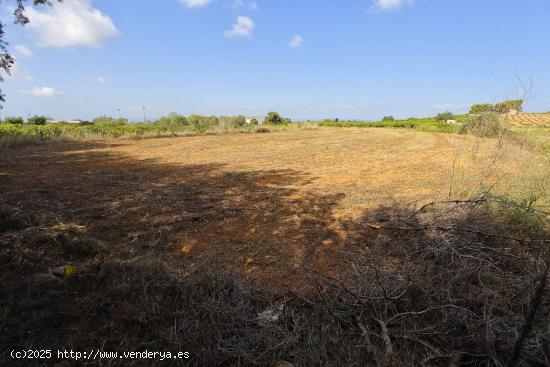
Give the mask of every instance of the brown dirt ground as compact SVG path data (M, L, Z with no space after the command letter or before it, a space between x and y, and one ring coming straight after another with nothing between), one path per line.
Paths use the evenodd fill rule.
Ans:
M504 117L504 121L509 124L513 126L520 127L550 127L550 113L523 113L518 115L508 115Z
M162 256L178 272L186 273L205 265L249 275L265 285L282 278L289 284L302 266L319 267L330 274L337 271L337 247L345 245L351 223L364 216L369 210L390 202L413 203L445 197L448 191L453 162L457 162L474 177L488 161L493 151L494 141L476 141L461 136L386 129L339 129L322 128L257 134L151 139L97 143L62 144L5 151L0 162L0 201L31 212L42 231L71 225L105 244L117 257L130 259L140 256ZM501 173L522 174L533 157L531 153L514 148L504 151L504 162L493 165ZM473 146L479 154L475 160L468 153ZM465 195L472 191L462 185L458 194Z

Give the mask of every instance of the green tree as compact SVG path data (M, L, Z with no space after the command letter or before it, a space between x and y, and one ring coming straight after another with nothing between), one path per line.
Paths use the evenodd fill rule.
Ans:
M237 115L239 116L219 116L217 119L219 126L223 128L230 128L241 127L245 125L246 123L246 117L242 115Z
M495 111L495 107L493 104L486 103L482 104L475 104L471 106L469 114L476 114L488 112L493 112Z
M282 123L282 119L280 115L276 112L272 112L274 111L268 113L264 121L267 124L271 124L275 125L280 124Z
M4 70L6 74L10 75L10 71L15 62L15 60L12 55L8 52L7 48L8 44L5 39L5 25L2 23L0 23L0 69ZM24 0L15 0L16 4L13 14L15 19L14 24L24 25L29 23L29 19L25 15L25 11ZM32 2L33 6L47 4L49 0L33 0ZM0 102L5 102L5 96L0 88ZM4 81L1 75L0 76L0 81ZM56 1L62 2L62 0L58 0ZM2 106L0 103L0 109Z
M114 119L113 117L105 115L104 115L97 117L92 120L92 123L96 125L111 126L113 127L126 125L128 122L128 120L123 118Z
M448 112L441 113L436 116L436 120L439 122L445 122L449 120L454 120L455 118L454 114L451 114L453 113L446 111Z
M495 109L497 113L503 114L508 113L514 110L518 112L522 112L523 110L523 105L524 101L523 99L519 99L517 100L507 100L502 102L495 105Z
M282 124L285 122L284 121L278 113L273 111L268 113L264 121L266 124L277 125Z
M29 125L46 125L47 119L45 116L38 116L37 115L30 117L27 121Z
M387 116L383 117L382 121L393 121L395 120L393 116Z
M203 132L208 130L210 128L218 125L219 124L218 117L214 116L192 115L188 117L188 121L189 123L195 130Z
M177 113L173 112L168 115L169 116L164 116L155 122L155 125L166 128L182 126L189 125L189 123L186 117Z
M246 124L246 120L245 116L241 115L239 115L232 118L232 125L235 127L241 127L245 125Z
M11 117L6 117L3 122L6 124L12 124L21 125L24 123L24 119L22 117L18 117L10 116Z

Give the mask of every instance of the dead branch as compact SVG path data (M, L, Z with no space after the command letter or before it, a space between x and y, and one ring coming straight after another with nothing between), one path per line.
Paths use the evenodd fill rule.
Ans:
M377 321L381 328L382 336L385 346L384 363L386 366L390 363L393 353L393 349L388 329L386 325L386 323L379 319L374 318Z
M405 312L397 314L390 318L387 322L387 324L390 324L397 319L406 316L417 316L425 314L429 312L448 308L452 308L460 310L471 314L477 317L477 315L473 312L469 310L459 306L457 306L453 304L448 304L446 305L439 306L435 307L432 307L425 309L421 311L415 311Z

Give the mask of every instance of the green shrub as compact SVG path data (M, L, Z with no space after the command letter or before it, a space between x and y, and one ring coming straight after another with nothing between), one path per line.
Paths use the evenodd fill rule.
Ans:
M240 115L236 116L231 116L228 118L230 127L243 127L245 124L246 126L246 117L243 116L243 115Z
M221 116L217 118L219 126L219 127L228 131L235 128L241 128L247 125L246 118L244 115L239 115L237 116Z
M246 120L245 116L241 115L239 115L231 118L231 125L234 127L241 127L245 125L246 124Z
M432 132L451 133L455 133L456 129L455 125L443 122L437 122L439 123L431 124L418 124L414 126L415 129L419 131L426 132Z
M477 114L487 112L494 112L495 110L495 106L492 104L487 103L483 104L475 104L471 106L469 114Z
M497 113L503 114L508 113L514 110L522 113L524 100L523 99L519 99L517 100L507 100L502 102L495 105L495 109Z
M253 125L258 126L259 124L259 123L257 119L253 118L252 120L251 118L250 124Z
M192 115L187 118L189 123L193 128L193 129L199 132L205 132L209 129L215 126L218 126L219 122L217 117L213 116Z
M377 128L408 128L426 132L433 132L452 133L456 132L456 125L449 124L445 122L438 122L435 117L431 117L427 118L409 118L405 120L389 120L376 122L360 121L342 121L338 122L334 121L319 122L318 126L331 127L354 127ZM465 115L455 115L454 118L458 122L463 122L468 117Z
M471 115L468 120L463 123L458 133L490 137L499 135L504 129L502 122L499 115L495 112L486 112L474 115Z
M91 121L95 125L111 126L112 127L123 126L127 124L129 120L122 118L114 119L113 117L105 115L96 118Z
M216 132L220 134L220 127L218 118L214 116L206 116L194 115L186 119L182 116L171 115L152 124L140 123L125 124L126 120L103 117L95 119L95 123L87 125L59 123L50 125L0 124L0 148L7 148L28 145L36 145L52 141L58 141L66 139L113 138L133 138L181 135L191 135L195 132L200 133ZM244 126L240 127L239 130L255 131L256 125L249 125L245 122ZM242 123L243 117L231 117L231 120L239 124ZM235 131L229 127L226 132ZM188 125L183 125L184 121L188 121Z
M24 119L22 117L18 117L10 116L11 117L6 117L3 122L6 124L21 125L24 123Z
M264 121L266 124L277 125L282 124L285 122L284 121L278 113L273 111L268 113Z
M436 116L436 121L441 122L445 122L449 120L454 120L455 118L454 114L453 114L450 112L443 112L445 113L441 113Z
M46 125L47 119L47 118L43 116L37 116L37 115L30 117L27 121L29 125Z
M393 121L395 120L393 116L387 116L383 117L382 121Z
M171 129L172 128L176 128L189 125L189 123L186 117L182 115L180 115L176 113L171 113L167 116L164 116L155 122L156 127Z

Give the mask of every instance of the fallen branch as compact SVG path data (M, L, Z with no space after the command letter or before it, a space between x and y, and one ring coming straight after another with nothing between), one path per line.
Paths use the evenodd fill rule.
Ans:
M435 307L431 307L421 311L415 311L405 312L397 314L390 318L387 322L389 324L396 320L397 319L404 316L416 316L425 314L429 312L447 308L452 308L467 312L475 316L477 316L475 313L467 309L451 304L446 304L448 305L444 305Z
M392 344L391 341L386 323L379 319L374 318L379 324L381 328L382 333L382 337L385 344L385 348L384 365L389 365L393 352Z

